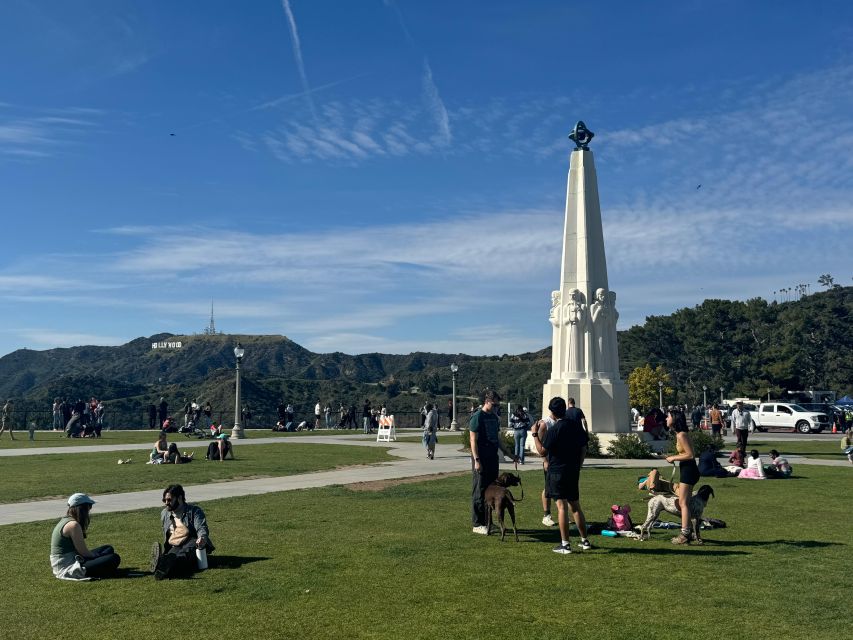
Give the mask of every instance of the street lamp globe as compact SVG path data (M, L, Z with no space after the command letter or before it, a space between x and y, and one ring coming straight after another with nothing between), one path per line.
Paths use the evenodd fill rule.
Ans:
M455 374L458 370L458 365L457 365L454 363L453 362L450 366L450 368L451 372Z
M242 347L239 341L233 351L236 358L239 362L243 358L245 351Z

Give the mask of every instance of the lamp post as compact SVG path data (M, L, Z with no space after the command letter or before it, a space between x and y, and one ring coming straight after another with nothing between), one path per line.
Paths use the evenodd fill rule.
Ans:
M707 407L707 386L703 384L703 409Z
M454 363L449 366L452 373L452 418L450 426L450 431L457 431L456 410L456 378L458 370L458 366Z
M231 437L238 439L242 439L246 437L240 421L241 397L240 365L245 352L239 341L234 349L234 353L236 360L236 392L234 426L232 430Z
M724 388L722 385L719 389L720 393L720 404L722 405L724 401L723 398Z
M659 388L659 406L662 410L663 408L662 393L663 386L663 382L659 380L658 384Z

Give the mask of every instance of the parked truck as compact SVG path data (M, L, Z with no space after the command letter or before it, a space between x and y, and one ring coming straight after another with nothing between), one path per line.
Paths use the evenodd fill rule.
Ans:
M757 410L751 412L753 424L751 429L760 431L777 430L790 430L802 433L818 433L831 426L828 415L823 412L809 410L793 403L777 402L766 402L760 404Z

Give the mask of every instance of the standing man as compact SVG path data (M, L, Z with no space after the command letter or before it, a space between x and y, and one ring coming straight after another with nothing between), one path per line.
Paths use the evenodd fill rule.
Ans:
M693 430L699 430L702 418L702 410L700 406L696 405L693 410L691 414L691 421L693 425Z
M587 421L585 415L581 409L575 406L576 403L574 397L568 397L568 408L566 411L566 419L571 421L578 420L581 424L586 434L590 433L589 432Z
M331 409L328 403L324 406L324 417L327 430L331 428L331 419L330 417L331 413Z
M424 423L422 440L424 445L427 450L427 458L431 460L434 459L435 444L437 440L438 418L438 410L429 403L426 405L428 412Z
M320 429L321 423L321 415L322 409L320 401L318 400L315 406L314 410L315 418L314 429L316 430Z
M746 448L749 432L749 428L752 422L751 415L749 411L743 408L743 403L739 400L736 404L736 408L732 411L731 418L732 427L735 431L737 440L737 445L745 459Z
M60 398L56 397L54 401L52 407L53 422L52 431L62 431L64 424L62 420L61 402Z
M471 418L469 424L472 467L472 494L471 498L473 533L487 535L485 493L487 487L497 479L499 468L498 451L511 458L517 464L519 459L507 450L500 436L500 424L497 411L500 401L499 393L488 389L484 395L483 405Z
M586 522L579 500L579 474L586 454L589 435L575 412L570 420L568 415L565 400L556 396L548 404L552 419L557 422L550 430L541 424L533 434L534 443L540 455L547 456L548 460L547 492L550 498L556 500L561 538L561 543L552 550L556 553L570 554L568 513L570 509L581 538L579 546L582 550L591 550L592 546L587 538Z
M168 416L168 405L164 397L161 397L159 402L158 411L158 416L160 429Z
M371 425L371 408L369 400L365 400L362 411L363 427L363 432L367 434L372 432Z
M8 425L8 427L11 440L14 440L12 425L12 409L13 407L12 400L7 400L2 409L2 423L0 423L0 436L5 431Z
M151 569L157 581L177 575L187 575L206 568L206 559L200 567L196 555L197 549L209 554L214 551L214 546L209 538L208 527L204 511L196 505L186 503L184 488L177 483L167 487L163 493L164 508L161 513L161 521L164 538L164 544L162 550L159 544L154 545L151 556Z
M157 407L152 403L148 405L147 414L148 412L149 429L153 429L156 425L157 417Z

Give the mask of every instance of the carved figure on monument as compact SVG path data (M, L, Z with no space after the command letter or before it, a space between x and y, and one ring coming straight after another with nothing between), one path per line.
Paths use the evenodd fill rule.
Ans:
M587 306L584 302L583 294L575 287L569 293L569 300L564 309L564 322L568 327L566 334L566 348L567 354L566 371L573 377L584 371L584 339L587 316Z
M616 308L616 293L613 291L609 291L608 294L610 310L611 324L611 329L610 334L612 342L611 349L611 354L612 360L611 371L618 376L619 368L618 346L616 325L617 325L619 314Z
M563 350L562 339L562 315L561 292L558 290L551 293L551 307L549 316L549 320L553 327L552 350L552 370L551 379L557 379L561 378L561 367Z
M590 306L591 315L593 342L593 364L591 371L599 373L610 373L613 361L610 337L612 322L612 312L610 308L607 293L602 287L596 290L596 302Z

